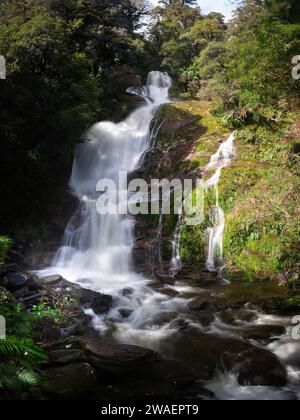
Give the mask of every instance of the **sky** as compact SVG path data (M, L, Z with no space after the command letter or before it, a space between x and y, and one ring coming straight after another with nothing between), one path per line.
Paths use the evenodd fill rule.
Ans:
M198 2L202 10L202 12L206 14L212 11L219 12L220 12L226 17L226 21L232 17L232 11L236 8L236 4L231 4L231 0L199 0ZM159 0L151 0L152 4L157 4Z

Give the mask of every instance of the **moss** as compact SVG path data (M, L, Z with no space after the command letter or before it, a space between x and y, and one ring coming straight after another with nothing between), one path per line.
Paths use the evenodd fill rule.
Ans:
M191 264L202 263L205 261L205 245L207 238L205 231L205 226L201 225L193 226L186 225L182 228L180 246L182 261L187 264Z
M268 279L278 272L288 272L289 279L297 284L299 279L296 275L299 269L297 262L300 258L299 233L300 235L299 218L300 214L299 201L300 182L299 177L299 155L296 150L299 139L299 115L289 115L279 123L275 122L248 125L239 128L236 141L237 157L230 166L223 169L219 187L220 204L225 212L226 224L224 239L224 250L226 258L228 277L243 280ZM162 107L158 115L163 124L161 132L158 138L158 146L163 154L169 157L169 162L164 160L162 173L167 176L187 173L205 166L229 133L210 112L212 104L205 101L187 100ZM181 252L184 263L203 263L205 245L207 238L205 231L207 227L207 220L203 225L183 228L181 242ZM216 201L214 192L212 188L206 195L205 212ZM166 226L166 232L169 236L175 228L174 221L171 217Z

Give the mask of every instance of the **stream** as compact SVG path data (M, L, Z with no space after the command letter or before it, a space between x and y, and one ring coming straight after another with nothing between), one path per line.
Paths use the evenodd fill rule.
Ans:
M41 277L56 274L85 288L113 296L113 303L108 313L100 316L95 314L92 309L86 309L86 313L92 317L93 327L103 336L108 335L123 343L141 346L158 352L167 360L173 361L179 370L186 370L187 375L195 377L200 391L192 393L202 399L300 399L300 342L292 338L291 317L266 314L260 308L242 301L224 304L223 299L232 286L217 279L210 284L199 284L194 288L178 276L182 268L180 256L180 243L182 220L178 222L174 233L172 261L170 267L170 277L174 279L174 284L164 284L135 272L132 253L135 244L134 229L134 219L131 215L109 214L98 215L96 204L101 194L95 190L100 179L109 179L118 184L120 170L131 173L138 169L145 153L152 145L152 122L159 107L170 102L169 93L172 81L166 73L150 72L146 86L138 89L130 88L128 92L145 98L145 103L121 123L103 122L97 123L89 130L86 141L77 148L70 182L71 191L79 200L79 207L66 228L63 247L57 252L53 265L39 273ZM229 165L235 154L234 133L218 149L205 169L213 174L206 182L206 190L213 188L215 192L215 206L210 209L210 219L207 270L222 276L223 256L223 234L226 221L223 210L220 206L218 184L223 168ZM269 372L249 372L261 356ZM116 195L118 203L127 197L127 185L120 185ZM281 383L281 372L278 360L286 367L288 380ZM232 360L239 369L232 367Z

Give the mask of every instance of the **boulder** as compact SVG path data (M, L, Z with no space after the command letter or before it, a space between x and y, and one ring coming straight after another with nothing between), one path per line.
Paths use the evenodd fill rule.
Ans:
M254 326L248 326L241 330L241 334L239 335L245 339L249 339L267 341L275 338L284 335L286 331L285 327L278 325L256 325Z
M171 356L181 361L189 360L189 365L187 369L192 368L198 375L199 379L206 380L212 379L217 371L228 371L236 374L241 385L284 386L287 381L287 373L276 356L272 353L246 342L233 337L210 334L205 334L195 327L189 327L174 334L172 341L170 339L168 351Z
M238 352L236 351L232 352L232 350L226 351L223 357L224 366L236 375L240 385L245 386L261 386L284 387L287 383L287 372L276 356L272 353L263 349L252 346L250 346Z
M123 375L137 370L156 362L160 360L159 355L150 350L135 346L116 343L110 340L99 337L100 338L92 337L94 338L85 339L85 343L87 351L88 361L96 370L98 376Z
M201 311L205 310L214 303L215 299L211 294L207 293L201 293L200 295L195 298L190 302L188 306L190 310L195 311Z
M13 292L26 286L27 281L28 279L24 274L17 272L13 272L8 274L3 278L1 282L3 286L7 288L8 290Z
M53 368L47 369L44 373L46 374L41 383L41 388L51 399L66 400L75 400L88 398L97 385L97 379L95 371L88 363L81 362L83 363L73 363Z
M79 300L82 306L86 308L92 308L96 315L101 314L102 314L109 311L110 308L112 303L113 298L109 295L105 295L97 292L92 291L88 289L81 289L79 295Z
M14 263L10 263L6 264L1 264L0 267L0 278L2 278L8 274L10 273L14 273L19 272L20 269L18 265Z

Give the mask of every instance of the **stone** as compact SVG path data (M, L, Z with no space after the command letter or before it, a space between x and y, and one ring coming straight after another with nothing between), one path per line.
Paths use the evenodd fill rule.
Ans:
M280 272L273 276L271 280L275 282L280 286L282 287L286 287L288 285L288 281L284 273Z
M79 300L83 307L88 308L92 308L96 315L102 314L109 311L110 308L112 303L113 298L109 295L105 295L88 289L81 289L79 293Z
M287 372L276 356L272 353L263 349L252 346L239 352L226 352L224 355L224 366L232 371L237 376L239 384L243 386L263 386L284 387L287 382Z
M97 378L94 368L87 363L81 362L83 363L73 363L58 367L48 369L43 372L47 376L42 380L41 385L42 390L53 399L66 400L75 400L87 398L94 392L94 389L97 385Z
M188 306L190 310L195 311L199 311L206 310L211 304L214 300L214 298L206 293L202 293L204 294L201 294L191 301Z
M41 282L46 286L59 284L58 283L63 280L63 278L59 275L52 275L41 279Z
M280 386L285 386L287 379L287 373L276 356L272 353L266 350L256 347L249 343L233 337L214 334L206 334L197 328L192 326L178 332L170 339L168 351L171 356L182 362L188 360L187 370L191 369L197 374L199 379L206 380L212 379L217 371L233 372L238 378L239 383L242 385Z
M174 285L175 285L176 280L175 279L175 278L171 276L158 274L156 273L155 275L159 281L165 284Z
M241 330L241 335L244 339L263 340L269 340L273 338L279 337L285 334L286 330L285 327L278 325L256 325L254 326L249 326Z
M125 318L129 318L133 311L129 309L125 308L120 308L119 311L120 315L124 318L127 319Z
M22 288L26 285L28 279L27 278L24 274L20 273L14 273L14 272L6 275L2 281L3 286L7 288L10 291L15 291Z
M0 278L1 278L10 273L19 272L20 269L18 265L14 263L10 263L6 264L1 264L0 267Z
M135 346L116 343L107 339L94 337L94 338L85 339L85 343L88 357L88 361L95 369L100 377L104 375L121 375L136 371L136 370L160 360L159 355L150 350Z

